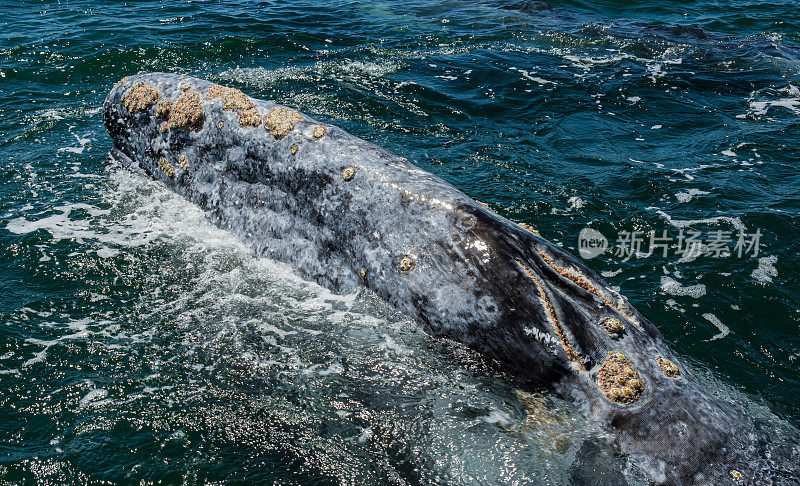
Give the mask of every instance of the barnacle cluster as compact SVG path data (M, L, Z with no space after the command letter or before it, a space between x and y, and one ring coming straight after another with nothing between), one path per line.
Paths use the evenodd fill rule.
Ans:
M539 231L534 228L530 225L526 223L522 222L521 222L517 224L525 230L536 235L540 235Z
M397 266L399 272L403 274L407 274L411 272L415 267L415 263L413 259L409 256L404 256L400 261Z
M354 179L356 174L356 169L353 167L348 166L342 169L340 174L342 179L346 182L348 182Z
M156 107L156 119L166 120L169 118L172 107L172 101L168 99L163 99L159 101Z
M620 320L614 317L607 316L602 319L600 323L604 328L608 334L615 338L622 334L624 327L620 321Z
M268 111L263 120L265 128L277 139L282 138L292 130L298 122L302 120L302 115L296 111L282 107L277 106Z
M118 85L122 84L127 88L130 84L128 80L130 79L130 76L125 76L116 83L115 82L115 87L120 86Z
M209 86L205 97L208 101L209 100L217 98L221 98L230 88L216 84L212 84L214 85Z
M670 360L655 354L654 358L657 363L659 368L665 376L672 378L676 378L680 377L680 372L678 367Z
M615 351L610 351L606 359L598 372L598 385L608 399L614 402L625 404L629 404L638 400L642 395L644 390L644 386L639 374L635 369L629 359L622 353Z
M325 137L327 133L327 131L325 127L321 126L317 126L313 129L312 134L312 136L314 140L319 140Z
M546 309L548 316L554 327L556 333L565 351L569 360L580 365L582 369L586 369L586 364L581 356L575 350L567 339L566 334L558 319L555 309L551 302L540 281L529 268L517 260L516 264L520 267L527 277L533 281L537 287L541 299Z
M187 130L196 131L202 129L204 123L205 115L200 94L195 91L185 91L180 96L171 106L169 118L169 128L174 129L178 128Z
M179 158L179 164L182 170L184 171L188 171L189 167L186 155L184 152Z
M599 297L608 304L611 305L610 301L602 295L600 291L587 279L581 275L577 275L558 265L552 257L543 251L538 251L539 255L545 262L549 266L562 276L566 278L590 293Z
M237 89L214 84L209 87L206 94L206 99L209 100L219 98L221 99L223 110L237 112L239 123L241 127L258 127L261 123L262 119L255 104L241 91Z
M158 167L163 173L169 177L174 177L175 173L175 168L166 158L162 157L158 162Z
M292 144L290 148L290 151L292 155L294 155L298 152L299 148L297 144Z
M127 91L122 98L122 103L130 113L143 113L148 111L151 107L157 103L160 98L160 94L158 90L143 82L139 82Z

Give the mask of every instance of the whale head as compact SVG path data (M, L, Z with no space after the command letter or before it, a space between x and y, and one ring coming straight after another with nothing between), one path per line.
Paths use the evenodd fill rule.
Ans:
M461 208L477 220L474 231L487 245L497 249L497 259L481 270L494 275L486 280L500 283L490 293L503 296L506 330L516 329L501 347L505 352L494 355L499 360L516 362L515 369L525 371L533 382L551 384L563 396L567 397L590 419L613 433L614 441L623 450L659 484L746 484L772 481L782 473L771 461L752 425L738 411L711 395L694 375L672 351L656 326L635 310L625 298L576 258L548 242L529 226L499 221L483 207L476 205Z
M756 483L770 474L752 428L740 414L712 396L671 350L658 329L588 267L543 238L532 228L503 218L435 176L367 142L294 111L203 80L155 72L124 79L113 88L104 105L104 122L114 141L114 150L124 159L211 212L215 221L245 239L257 252L291 264L300 275L339 292L366 288L420 323L431 336L456 340L502 363L533 384L550 386L613 436L615 443L660 484L717 484Z

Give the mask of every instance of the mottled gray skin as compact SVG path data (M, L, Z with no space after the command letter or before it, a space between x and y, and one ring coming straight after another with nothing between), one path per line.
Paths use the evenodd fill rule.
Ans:
M241 128L235 111L223 111L220 99L204 100L209 81L155 72L131 77L129 87L143 80L160 91L162 98L178 98L180 84L190 83L203 97L206 120L201 131L171 130L163 135L153 107L148 113L130 114L120 100L128 87L120 83L109 93L104 106L104 122L115 143L112 155L126 164L137 166L178 193L211 212L216 223L247 240L257 253L292 264L299 274L337 292L350 292L364 286L421 323L430 335L456 340L513 368L522 377L550 385L614 435L618 445L652 476L654 482L666 484L736 484L765 481L751 466L755 440L740 417L714 400L678 361L658 330L592 271L550 243L480 205L444 181L390 153L332 126L304 117L288 135L278 141L262 126ZM643 396L630 406L610 402L597 386L596 370L612 349L626 354L640 374L645 388ZM548 317L537 287L516 262L525 265L540 280L574 349L588 360L589 371L579 370L569 359ZM558 264L584 276L640 327L635 326L607 304L560 275L538 255L539 250L548 253ZM627 327L623 335L615 340L598 323L605 316L617 316ZM676 379L663 375L653 358L656 353L679 365L682 376ZM406 255L413 257L416 266L408 275L398 271L398 262ZM163 156L177 169L174 177L168 177L157 165ZM344 181L340 171L349 165L357 170L354 180ZM322 124L328 131L322 140L313 140L312 130ZM252 99L262 116L275 104ZM177 160L185 152L189 170L181 170ZM730 470L742 471L745 480L733 481Z

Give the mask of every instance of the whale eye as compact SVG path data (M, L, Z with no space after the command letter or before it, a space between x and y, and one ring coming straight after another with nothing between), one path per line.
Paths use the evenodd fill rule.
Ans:
M411 257L407 256L402 258L398 264L398 271L403 274L408 274L414 269L415 265L414 261Z
M342 179L346 182L353 180L356 174L356 171L354 167L345 167L345 168L341 170L341 175Z

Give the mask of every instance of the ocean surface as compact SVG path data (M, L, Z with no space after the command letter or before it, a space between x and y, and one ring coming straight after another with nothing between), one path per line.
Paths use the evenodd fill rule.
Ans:
M143 71L172 71L203 77L300 110L404 156L510 219L533 225L544 236L577 255L581 229L591 228L607 239L609 250L587 261L659 328L675 351L717 397L738 408L796 459L800 454L800 9L790 0L694 1L553 0L546 3L468 0L281 2L96 2L3 2L0 11L0 468L0 484L177 483L379 484L648 484L642 471L608 445L611 440L548 389L522 388L513 376L460 345L428 337L417 324L368 294L338 295L295 276L287 265L255 256L243 242L212 225L204 212L144 176L105 165L111 141L102 124L101 103L117 79ZM650 248L650 234L672 243Z

